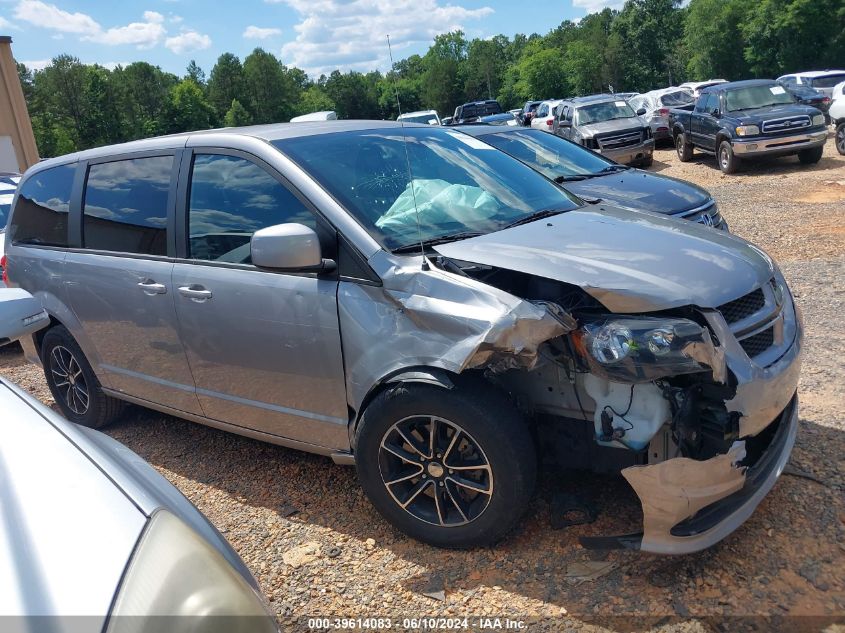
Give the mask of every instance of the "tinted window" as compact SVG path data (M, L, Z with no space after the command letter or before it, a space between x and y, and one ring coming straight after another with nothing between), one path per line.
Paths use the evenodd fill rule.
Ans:
M662 95L659 99L661 105L667 107L675 107L689 104L694 101L694 97L691 91L677 91Z
M14 217L9 232L11 242L60 246L67 246L68 234L68 209L76 165L64 165L40 172L27 179L21 190L15 210Z
M140 254L167 255L166 241L167 203L172 173L173 156L161 156L117 161L93 165L89 168L85 193L83 229L84 247L93 249Z
M189 256L195 259L240 263L250 263L250 238L257 230L282 223L297 222L317 230L315 217L295 195L261 167L247 160L231 156L206 154L195 156L191 182L188 220Z
M808 84L815 88L833 88L839 83L845 80L845 74L833 74L831 75L817 77L807 80Z
M479 140L453 130L430 126L423 128L361 130L299 137L280 140L273 143L296 161L343 205L378 240L389 249L409 248L423 240L435 239L462 232L490 233L539 210L575 208L578 203L535 171ZM413 188L409 178L409 162Z

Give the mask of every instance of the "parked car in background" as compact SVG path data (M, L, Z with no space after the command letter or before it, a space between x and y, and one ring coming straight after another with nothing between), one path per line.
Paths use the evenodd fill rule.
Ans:
M624 92L622 93L613 93L613 95L627 101L628 100L635 96L636 96L641 93L633 92Z
M436 110L422 110L424 111L419 111L401 114L397 118L397 120L407 123L418 123L432 125L441 125L442 123L440 118Z
M524 105L519 116L521 124L524 126L530 126L537 109L542 102L538 100L527 101Z
M756 247L731 234L645 212L586 203L516 159L454 128L381 121L281 124L180 134L89 150L41 162L24 175L10 216L7 270L11 284L32 291L51 317L47 330L21 340L27 359L44 364L47 383L68 419L93 427L114 420L120 399L226 430L354 463L364 492L387 521L412 537L443 547L474 547L494 542L514 527L531 502L539 460L622 474L642 500L643 520L633 519L632 534L584 539L585 546L677 554L699 551L725 538L747 519L776 482L790 456L798 423L797 395L804 327L777 265ZM167 571L181 556L185 541L170 533L160 562L151 563L150 593L178 596L194 585ZM76 584L89 559L115 546L100 526L73 546L86 558L73 568ZM78 366L87 398L67 397L65 376ZM81 511L43 524L60 535ZM53 462L37 479L55 487Z
M16 173L0 172L0 288L6 287L3 278L3 262L5 233L6 225L11 207L15 191L20 180L20 175Z
M651 128L632 108L625 100L613 95L595 95L564 100L557 108L553 128L554 133L593 150L619 163L626 164L634 163L646 167L650 166L653 161L654 141Z
M446 117L441 118L441 125L446 126L451 125L453 118L450 116Z
M520 124L515 114L508 112L499 114L485 116L478 119L476 123L480 124L500 126L516 126Z
M830 124L830 118L828 112L832 101L831 97L808 86L792 84L786 82L778 81L787 91L793 98L795 102L800 104L814 107L821 111L825 116L826 124Z
M692 221L707 226L727 231L727 224L719 212L717 204L706 190L685 181L626 167L559 136L534 129L514 128L497 129L480 126L465 126L461 131L477 138L514 157L584 199L609 203L618 207L638 211L646 211Z
M641 94L631 98L628 102L635 111L646 110L643 116L652 128L652 135L656 142L672 138L669 122L669 112L670 108L692 104L695 99L691 90L674 87L670 87Z
M680 84L679 88L690 90L696 98L700 95L701 91L705 88L723 83L727 83L727 80L723 79L710 79L710 80L694 82L687 82Z
M335 111L321 111L319 112L315 112L298 116L291 119L290 123L336 120L337 116Z
M461 105L456 108L450 124L452 125L469 123L474 122L481 117L496 114L501 114L503 110L500 104L495 100L486 100L467 103Z
M845 81L834 86L833 92L833 100L829 109L829 115L831 120L835 126L835 141L837 150L840 154L845 155Z
M553 100L548 100L540 102L530 122L530 127L547 131L552 132L554 128L555 116L557 106L562 102L561 98Z
M784 87L772 80L748 80L722 84L705 89L692 108L686 109L676 108L671 110L672 131L679 159L684 162L691 160L694 148L716 153L719 167L725 173L735 173L743 160L766 156L797 155L802 164L816 163L821 159L827 134L825 116L816 108L795 103Z
M807 86L816 90L831 98L834 86L841 82L845 81L845 70L839 70L826 70L810 71L794 73L778 77L777 81L789 85Z
M278 632L278 625L254 577L237 554L210 522L170 483L132 451L102 433L72 424L9 382L0 377L0 407L4 437L0 447L0 505L4 518L0 523L0 584L0 613L8 621L28 622L33 628L9 623L11 630L68 630L61 626L47 626L47 622L68 622L77 615L71 629L90 633L158 630L167 616L166 630L227 632L235 629L257 633ZM26 336L50 323L50 317L38 301L22 289L0 288L0 344ZM61 399L66 393L78 407L84 405L96 376L72 361L78 350L63 329L48 332L44 338L61 340L48 358Z

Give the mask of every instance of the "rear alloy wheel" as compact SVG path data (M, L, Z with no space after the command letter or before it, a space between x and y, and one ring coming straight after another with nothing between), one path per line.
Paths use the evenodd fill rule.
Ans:
M720 144L718 149L717 156L721 171L726 174L733 174L738 170L739 164L739 160L735 155L729 141L723 140Z
M92 428L99 428L113 421L122 410L124 406L123 402L109 397L102 391L100 383L79 346L66 328L59 325L48 330L43 339L41 349L41 357L47 383L52 395L66 418L75 423Z
M837 125L835 132L835 142L837 150L840 155L845 155L845 122L842 122Z
M404 384L385 390L369 404L362 417L355 446L356 464L361 485L376 509L393 525L413 538L441 547L466 548L487 545L500 539L512 529L527 508L536 480L536 453L529 427L510 402L483 380L460 380L461 385L450 389L416 383Z
M804 150L798 152L798 157L801 164L816 164L821 160L823 153L823 145L815 148Z
M685 133L678 133L675 138L675 144L678 157L681 162L689 162L693 156L693 147L687 142Z

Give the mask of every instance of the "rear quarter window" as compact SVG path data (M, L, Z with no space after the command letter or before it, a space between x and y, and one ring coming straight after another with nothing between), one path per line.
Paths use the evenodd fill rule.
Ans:
M68 212L76 165L71 164L54 167L37 173L27 179L22 185L9 227L9 241L14 244L27 244L66 247L68 243Z

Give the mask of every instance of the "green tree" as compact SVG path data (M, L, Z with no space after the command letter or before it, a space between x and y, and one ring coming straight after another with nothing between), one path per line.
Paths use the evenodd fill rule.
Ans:
M378 87L381 75L376 72L365 75L354 71L343 73L334 70L325 82L325 92L335 105L335 109L341 118L356 119L367 119L380 118L381 114Z
M205 87L206 83L206 79L205 72L197 65L196 61L192 59L187 66L185 78L194 81L199 87Z
M225 114L223 124L227 127L237 127L251 125L252 123L252 118L250 114L237 99L233 99L232 103L229 109Z
M243 67L244 85L244 92L247 107L250 111L256 124L287 121L293 116L299 101L299 90L292 76L276 57L260 48L256 48L244 61Z
M690 54L687 69L689 77L695 80L703 80L722 77L733 79L741 79L749 76L749 69L744 57L744 51L746 47L745 36L741 27L753 4L748 0L691 0L689 5L684 27L685 39Z
M314 112L334 110L336 106L323 87L315 84L308 87L302 91L298 108L298 113L303 114Z
M465 63L465 79L464 90L466 95L471 99L494 99L502 87L506 65L505 51L507 42L496 38L487 40L475 39L469 43Z
M209 100L221 120L230 107L234 99L243 98L244 88L244 76L243 67L238 57L230 53L223 53L218 59L211 71L208 83L208 92Z
M169 132L173 133L206 129L211 127L215 118L215 110L208 101L199 85L191 79L187 78L177 84L171 91L170 95Z

